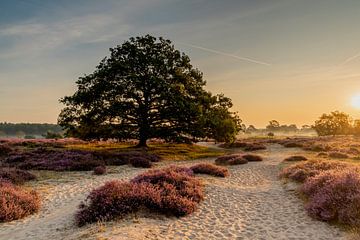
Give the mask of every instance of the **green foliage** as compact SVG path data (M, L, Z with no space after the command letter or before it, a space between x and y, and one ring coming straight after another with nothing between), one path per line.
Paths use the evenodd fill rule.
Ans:
M4 136L8 135L10 136L14 136L18 135L19 137L27 135L29 136L42 135L46 133L47 131L51 131L57 133L61 133L62 129L59 125L53 124L48 124L26 123L9 123L3 122L5 123L0 123L0 136Z
M63 138L62 134L53 132L51 131L47 131L47 133L42 136L45 137L47 139L59 139Z
M315 122L314 128L318 134L319 136L334 135L342 135L351 134L352 132L352 121L349 115L345 113L337 111L335 111L328 114L324 114L316 121Z
M67 106L61 111L58 123L66 129L66 134L84 139L105 139L109 138L122 139L140 139L139 146L145 146L148 138L160 138L168 141L187 142L194 141L198 138L209 137L218 137L219 130L230 132L220 137L227 141L233 138L239 130L240 119L228 110L232 105L231 100L221 95L215 96L203 89L206 83L202 78L202 73L191 65L189 57L175 49L171 42L162 38L157 39L149 35L142 37L131 38L122 44L110 49L111 55L103 59L93 73L80 78L76 83L78 88L74 95L65 97L60 101ZM211 117L216 117L215 121L210 121Z

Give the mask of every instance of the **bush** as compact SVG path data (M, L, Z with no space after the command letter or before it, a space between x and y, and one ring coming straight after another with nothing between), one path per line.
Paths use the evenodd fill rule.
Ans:
M225 177L229 175L229 173L228 169L214 165L214 164L205 163L201 163L190 167L191 170L196 174L206 174L218 177Z
M262 144L258 143L253 143L255 144L250 144L246 147L243 149L246 151L252 151L261 150L265 150L266 148L266 146Z
M22 183L29 181L37 179L35 178L37 177L33 174L27 171L19 169L13 168L0 168L0 179L2 179L10 182L16 184L24 184Z
M342 224L345 224L353 226L360 226L360 176L356 169L349 169L343 170L336 170L323 172L306 180L302 188L302 192L309 198L306 208L310 216L323 221L336 221Z
M12 150L9 146L4 144L0 144L0 157L3 156L5 156L9 154Z
M170 168L151 170L137 176L129 182L114 181L108 182L101 187L92 191L85 201L78 207L80 208L76 215L76 221L79 226L85 225L85 224L102 220L111 220L118 217L122 217L129 213L138 211L142 206L152 210L177 216L181 216L189 214L195 211L198 202L203 201L203 187L199 180L193 177L191 169L187 168L182 168L170 167Z
M329 155L325 152L321 152L316 155L319 157L326 157Z
M107 171L105 166L98 166L93 169L93 174L96 175L102 175L106 174Z
M218 157L215 161L215 164L220 165L228 165L228 161L235 158L241 157L241 155L239 154L229 154L231 155L226 155Z
M299 155L294 155L296 156L291 156L284 159L284 161L291 161L289 162L296 161L306 161L307 159L306 157Z
M348 158L348 155L344 153L338 152L330 152L328 156L331 158Z
M239 158L234 158L229 160L228 163L230 165L239 165L248 163L248 160L241 157L237 157Z
M318 160L309 160L309 161L298 163L288 167L282 170L280 174L280 177L287 178L297 182L304 182L307 178L312 177L318 174L323 171L326 171L335 169L340 170L349 167L349 164L337 162L324 161Z
M152 166L152 165L151 161L145 158L139 157L135 157L130 159L130 163L133 167L140 168L151 168Z
M40 209L40 198L35 191L28 191L21 188L10 183L6 182L0 182L0 222L5 222L20 219L25 217L36 212Z
M245 164L249 161L247 159L243 158L241 154L232 154L223 156L218 157L215 161L215 164L220 165L232 165Z
M257 155L250 154L246 154L241 156L244 160L245 159L250 162L257 161L263 161L263 158L261 156Z

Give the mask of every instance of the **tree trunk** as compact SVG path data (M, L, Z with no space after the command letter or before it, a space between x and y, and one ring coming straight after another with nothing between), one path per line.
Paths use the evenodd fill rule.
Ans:
M143 148L143 147L147 147L147 138L141 137L140 137L139 142L136 147Z

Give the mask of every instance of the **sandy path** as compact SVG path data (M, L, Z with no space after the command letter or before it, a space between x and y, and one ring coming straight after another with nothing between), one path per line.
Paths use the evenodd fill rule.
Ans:
M37 184L37 186L50 186L46 193L44 206L40 213L25 219L0 225L0 239L133 239L312 239L345 239L345 233L333 226L314 220L307 216L302 203L295 194L286 190L281 182L277 179L278 165L284 158L295 153L295 149L286 149L277 145L270 145L268 150L258 152L265 157L265 161L230 167L231 177L224 179L202 176L206 186L206 198L194 214L180 219L152 214L152 217L146 217L146 213L130 216L124 219L104 224L95 224L81 228L74 227L73 220L73 215L80 201L84 199L90 190L111 179L128 179L145 170L137 169L124 166L114 168L112 174L98 177L92 176L88 173L66 173L58 180L46 180ZM213 159L187 162L178 162L179 165L190 165L196 162L206 162L213 161ZM164 165L169 163L160 163Z

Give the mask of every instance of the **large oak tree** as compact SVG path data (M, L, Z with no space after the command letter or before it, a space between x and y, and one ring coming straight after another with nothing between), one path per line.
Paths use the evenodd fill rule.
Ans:
M102 60L93 73L79 78L77 82L77 91L71 96L66 96L60 100L65 106L59 117L59 124L65 128L68 135L76 136L85 139L105 139L109 138L120 139L139 139L139 146L146 146L146 141L151 138L158 138L175 141L193 140L197 138L211 137L231 141L241 128L241 120L233 113L228 110L232 105L231 100L221 95L213 95L204 89L206 83L203 79L203 74L191 65L189 57L175 49L171 42L162 38L157 39L149 35L133 38L110 50L111 54Z

